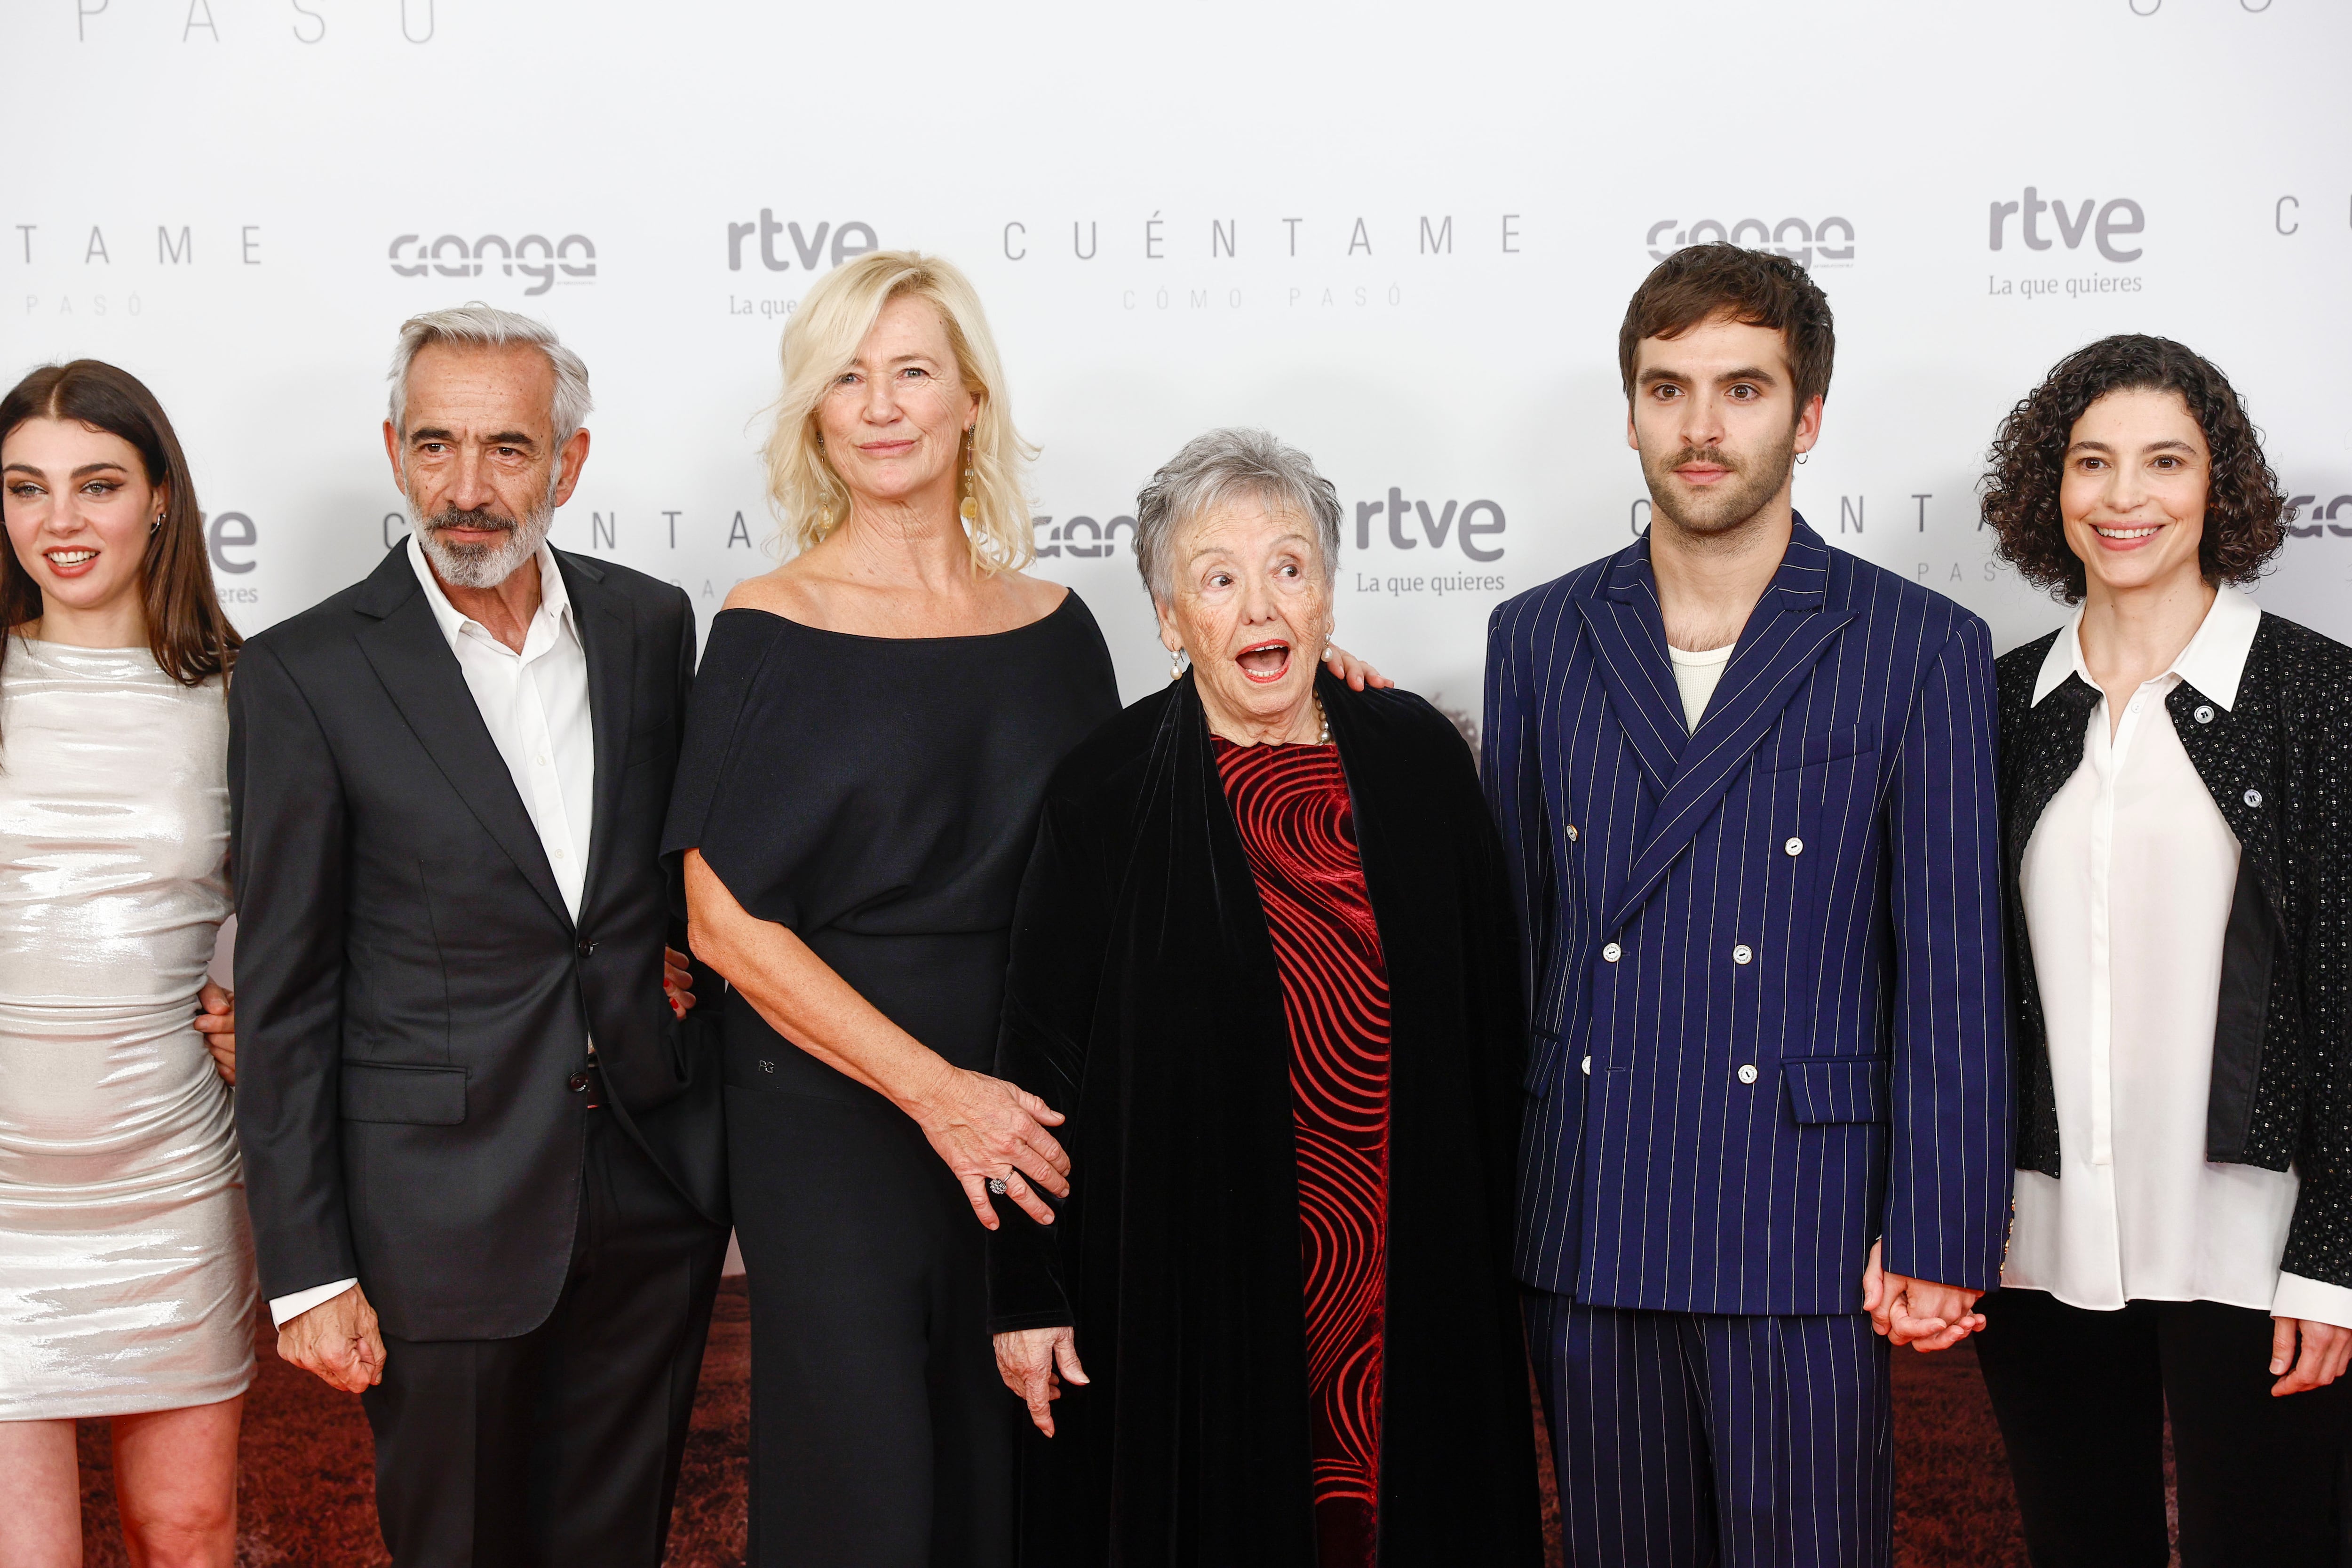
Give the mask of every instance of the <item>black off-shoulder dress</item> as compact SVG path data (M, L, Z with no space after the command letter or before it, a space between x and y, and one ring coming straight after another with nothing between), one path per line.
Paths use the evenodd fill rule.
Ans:
M993 1059L1013 911L1047 778L1067 752L1119 710L1111 661L1096 622L1075 592L1042 620L996 636L888 640L819 630L760 611L727 610L714 618L693 693L664 854L698 849L749 914L786 925L882 1013L957 1066L988 1071ZM799 1050L732 992L723 1011L729 1162L736 1224L749 1274L752 1330L751 1563L883 1568L993 1568L1011 1560L1013 1425L1024 1414L997 1379L988 1331L983 1236L961 1189L913 1122L884 1098Z

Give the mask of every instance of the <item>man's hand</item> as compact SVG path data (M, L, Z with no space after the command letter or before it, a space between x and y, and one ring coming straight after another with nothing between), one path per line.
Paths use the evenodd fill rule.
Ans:
M200 1010L194 1020L194 1026L205 1038L205 1044L221 1079L233 1087L236 1081L236 1053L234 994L208 978L200 991Z
M674 949L665 947L664 991L676 1016L681 1018L696 1005L688 956Z
M2276 1398L2325 1386L2342 1375L2352 1360L2352 1330L2313 1321L2281 1318L2273 1320L2273 1352L2268 1370L2279 1378L2270 1392ZM2296 1354L2298 1333L2301 1339L2300 1357Z
M1909 1344L1922 1353L1942 1351L1986 1327L1987 1319L1973 1310L1983 1292L1894 1274L1882 1269L1880 1243L1873 1243L1863 1280L1864 1310L1872 1317L1874 1331L1896 1346Z
M356 1394L381 1382L386 1355L376 1316L360 1286L355 1286L295 1317L279 1329L278 1351L280 1358L314 1373L332 1387Z
M1367 662L1336 647L1326 644L1323 662L1336 678L1344 681L1354 690L1362 691L1368 685L1373 688L1393 688L1397 682L1383 676Z
M994 1346L1000 1374L1006 1386L1026 1403L1033 1424L1049 1439L1055 1432L1049 1404L1061 1397L1061 1380L1083 1386L1088 1383L1076 1351L1074 1328L1064 1326L995 1334Z

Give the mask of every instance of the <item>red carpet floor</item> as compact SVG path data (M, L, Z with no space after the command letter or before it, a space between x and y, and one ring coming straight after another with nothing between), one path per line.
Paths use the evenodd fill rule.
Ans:
M371 1438L356 1401L277 1361L273 1335L262 1335L257 1379L248 1398L243 1443L240 1568L353 1568L387 1563L373 1521ZM2001 1444L1972 1358L1965 1348L1937 1356L1895 1352L1895 1401L1897 1437L1896 1568L2026 1568ZM744 1464L750 1346L741 1280L730 1279L719 1298L698 1400L668 1560L673 1568L733 1568L741 1563L746 1517ZM105 1423L84 1422L80 1430L89 1568L121 1568L127 1563L111 1505ZM1555 1530L1557 1515L1547 1496L1548 1520Z

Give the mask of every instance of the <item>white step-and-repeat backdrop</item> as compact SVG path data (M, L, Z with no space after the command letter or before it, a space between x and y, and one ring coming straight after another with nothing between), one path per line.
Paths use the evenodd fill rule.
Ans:
M555 539L683 584L707 619L739 577L765 569L773 531L754 457L783 321L816 275L870 247L917 247L951 257L977 279L1005 355L1018 423L1044 449L1033 480L1044 574L1076 585L1102 618L1131 698L1165 678L1123 522L1140 480L1184 439L1213 424L1262 424L1310 451L1338 484L1349 513L1339 638L1452 709L1476 710L1486 615L1496 601L1622 544L1645 518L1613 357L1625 297L1657 257L1702 237L1779 248L1810 265L1837 310L1840 349L1822 444L1798 479L1799 506L1829 539L1987 614L2003 647L2054 625L2060 613L1991 561L1973 494L1995 420L2063 352L2118 330L2179 337L2232 374L2303 516L2262 601L2352 638L2352 10L2340 0L1705 0L1389 5L1180 0L1147 6L574 0L6 0L0 12L8 176L0 185L0 375L76 354L112 359L149 379L176 419L195 466L219 582L241 626L257 629L364 574L403 527L379 437L387 350L406 314L476 297L545 316L588 358L597 399L592 462Z

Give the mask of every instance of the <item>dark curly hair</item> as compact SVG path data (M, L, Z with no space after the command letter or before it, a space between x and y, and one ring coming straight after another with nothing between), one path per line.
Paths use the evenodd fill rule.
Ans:
M2239 584L2253 581L2284 542L2284 523L2294 515L2262 448L2261 437L2221 369L2178 342L2152 335L2123 334L2095 342L2066 357L2003 420L1992 443L1990 469L1981 483L1983 520L1997 534L1996 552L2025 579L2074 605L2086 593L2085 566L2065 540L2058 501L2065 455L2075 422L2099 398L2120 389L2165 389L2179 394L2203 432L2211 454L2210 478L2200 551L2200 568L2210 582Z

